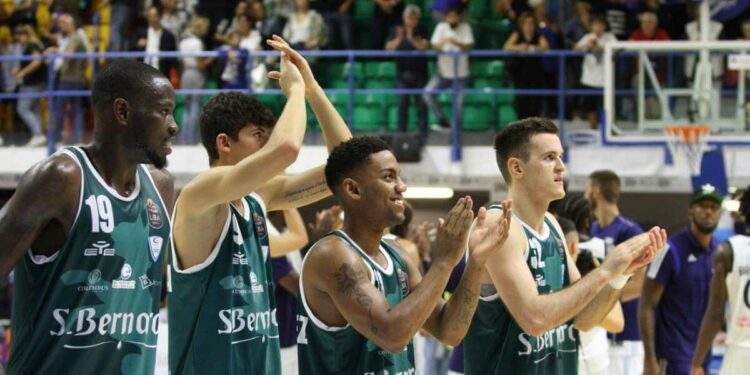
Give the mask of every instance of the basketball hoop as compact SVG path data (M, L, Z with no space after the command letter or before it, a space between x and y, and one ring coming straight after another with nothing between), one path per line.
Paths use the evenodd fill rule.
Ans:
M664 128L664 132L669 149L675 162L679 161L686 164L690 169L693 176L700 175L702 158L704 153L709 150L708 141L710 138L712 128L710 126L691 124L689 125L680 125L668 126Z

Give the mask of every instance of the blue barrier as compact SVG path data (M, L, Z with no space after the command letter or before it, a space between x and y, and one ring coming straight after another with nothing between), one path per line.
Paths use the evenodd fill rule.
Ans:
M565 97L570 96L599 96L603 94L602 90L573 88L566 87L566 67L569 59L585 57L585 52L562 50L540 51L521 53L499 50L481 50L448 53L433 51L394 51L372 50L329 51L300 51L304 57L344 58L352 67L357 58L376 58L383 59L405 57L424 57L435 58L440 55L507 58L511 57L544 57L557 59L558 80L556 88L537 89L497 88L463 89L464 94L496 95L509 94L516 96L557 96L557 120L560 127L561 139L565 140ZM434 94L451 93L453 113L451 132L451 157L453 161L461 161L461 132L457 98L459 90L458 80L454 80L452 88L436 90L412 89L356 88L354 69L348 69L348 88L340 89L325 89L326 94L347 94L347 124L353 124L354 102L355 94L393 94L397 95L430 93ZM0 63L18 61L43 60L51 62L57 59L93 59L96 68L101 59L161 57L166 58L200 57L221 58L223 53L216 51L194 52L188 53L171 51L154 53L139 52L51 53L35 56L0 56ZM62 91L54 89L55 73L53 69L48 69L48 83L47 90L39 93L0 93L0 99L12 99L34 97L49 97L90 96L91 90ZM238 91L255 94L251 86L241 90L231 89L179 89L174 92L178 95L213 95L221 92ZM254 59L280 56L277 51L251 51L247 63L251 65ZM48 126L48 152L53 153L55 149L54 128ZM672 77L672 52L659 52L653 54L669 56L668 77ZM618 89L616 95L635 95L636 89ZM281 90L275 89L262 90L263 94L283 95ZM622 52L619 56L636 56L636 52ZM54 118L54 106L50 106L49 118ZM454 73L458 71L458 58L453 63ZM730 94L732 89L724 92Z

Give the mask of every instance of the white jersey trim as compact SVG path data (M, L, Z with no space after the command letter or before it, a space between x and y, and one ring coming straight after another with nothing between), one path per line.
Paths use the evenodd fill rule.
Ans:
M116 198L123 201L129 202L135 200L139 196L140 190L140 179L138 174L136 170L135 177L135 185L134 189L129 196L125 197L121 195L114 189L106 183L94 166L88 157L85 151L78 147L75 147L76 150L81 153L82 157L85 161L86 164L95 178L100 184L104 188L112 195Z
M543 222L544 226L543 227L543 233L539 233L534 229L526 223L513 211L512 215L521 225L534 235L537 239L542 241L547 240L549 236L551 231L545 219ZM546 219L546 214L545 217Z
M170 238L173 260L172 264L176 272L182 274L194 274L206 268L212 264L217 257L222 244L228 232L231 223L232 213L230 208L224 225L220 236L206 260L201 263L195 265L183 270L179 267L179 259L176 253L176 245L174 239L173 231L170 231ZM176 208L173 215L176 217Z
M324 331L331 332L337 332L345 330L351 327L350 322L343 326L335 327L337 326L329 326L322 322L312 311L307 303L305 290L303 281L304 279L304 267L306 262L309 257L311 252L315 250L315 245L313 245L308 252L302 261L299 279L300 298L304 309L312 323L318 328ZM370 279L371 283L375 284L374 272L367 262L364 262L370 273Z
M647 271L647 277L654 280L657 276L661 266L670 250L669 244L668 244L660 251L652 262Z
M394 265L393 261L391 257L380 243L379 250L386 259L388 264L385 269L378 263L373 259L363 250L342 230L335 231L340 234L348 240L347 242L360 253L361 256L365 257L373 263L380 271L389 276L393 274L394 269Z

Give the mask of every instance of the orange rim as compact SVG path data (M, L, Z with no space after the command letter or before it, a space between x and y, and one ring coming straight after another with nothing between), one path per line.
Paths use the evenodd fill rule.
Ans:
M663 129L665 133L676 141L681 141L687 144L691 144L698 143L711 133L711 127L703 125L680 125L668 126Z

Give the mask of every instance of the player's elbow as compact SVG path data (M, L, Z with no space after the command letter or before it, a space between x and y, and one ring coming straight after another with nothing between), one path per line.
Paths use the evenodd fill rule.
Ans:
M530 317L523 319L523 322L518 322L521 327L524 331L530 335L538 337L542 335L546 332L553 328L553 326L539 317Z
M280 143L274 150L277 157L281 159L287 165L291 165L296 160L300 153L301 145L297 143L292 140L287 139Z
M381 348L392 353L401 353L407 346L413 337L407 334L407 329L400 329L394 324L389 324L388 328L384 328L381 335L382 339L380 343L378 343Z

